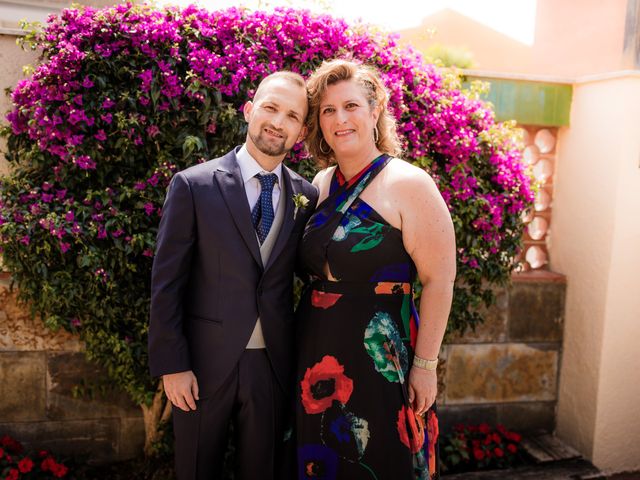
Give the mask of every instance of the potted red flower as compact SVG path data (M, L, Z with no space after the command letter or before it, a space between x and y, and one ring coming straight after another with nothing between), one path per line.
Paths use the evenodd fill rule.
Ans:
M464 424L459 424L454 427L453 432L442 437L441 454L441 459L444 469L449 472L472 471L482 469L498 469L511 467L523 461L520 445L522 436L518 433L507 430L502 424L492 428L487 422L478 425Z
M0 480L40 479L65 478L70 469L62 463L57 461L51 453L43 449L35 454L26 452L22 444L10 436L5 434L0 439Z

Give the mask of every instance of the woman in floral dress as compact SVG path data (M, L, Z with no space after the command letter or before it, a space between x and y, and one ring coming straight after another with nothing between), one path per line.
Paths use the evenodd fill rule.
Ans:
M312 155L326 166L313 181L320 191L319 206L307 225L300 250L302 265L314 280L302 298L298 312L298 362L296 408L296 435L299 479L387 480L438 479L438 425L434 403L437 391L437 359L451 304L455 267L455 242L450 213L428 173L396 157L400 148L394 121L387 109L388 94L375 70L342 59L324 63L309 79L310 115L307 146ZM417 276L423 286L419 320L413 301L412 283Z

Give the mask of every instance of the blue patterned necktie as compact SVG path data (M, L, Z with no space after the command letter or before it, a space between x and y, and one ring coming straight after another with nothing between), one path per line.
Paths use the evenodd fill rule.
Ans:
M268 174L257 174L256 176L260 182L261 188L260 196L251 213L253 225L261 245L267 236L274 220L274 213L272 199L274 186L277 182L278 176L272 172Z

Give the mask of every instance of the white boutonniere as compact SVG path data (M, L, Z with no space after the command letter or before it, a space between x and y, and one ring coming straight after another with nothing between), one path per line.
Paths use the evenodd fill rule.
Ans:
M299 210L301 209L305 209L309 204L309 200L304 194L300 193L295 193L292 197L295 207L294 214L294 221L297 216Z

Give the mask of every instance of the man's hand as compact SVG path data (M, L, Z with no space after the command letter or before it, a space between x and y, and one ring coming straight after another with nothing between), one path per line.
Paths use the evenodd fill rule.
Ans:
M167 374L162 376L165 393L173 405L185 411L196 410L196 400L199 400L199 392L197 380L193 372L191 370L172 374Z

